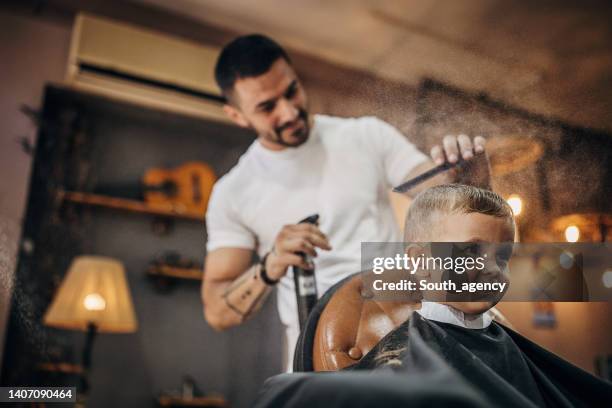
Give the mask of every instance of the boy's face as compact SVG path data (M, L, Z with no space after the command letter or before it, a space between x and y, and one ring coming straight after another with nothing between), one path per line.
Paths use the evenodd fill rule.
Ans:
M432 238L431 241L444 242L486 242L493 243L514 242L514 227L511 219L498 217L477 213L470 213L468 214L448 214L437 218L437 227L435 233L438 239Z
M507 281L507 266L511 253L511 247L499 245L486 245L486 243L512 243L514 239L514 228L512 220L508 218L503 218L478 213L450 214L440 216L433 220L437 224L432 233L431 242L475 243L474 250L480 252L471 254L473 256L485 256L485 266L482 270L474 269L464 272L468 282L498 282ZM491 301L490 293L483 301L458 302L446 301L438 301L453 307L467 314L480 314L494 306L497 302ZM430 271L431 282L442 281L441 272ZM466 253L470 252L470 247L466 245ZM428 293L424 294L426 301Z

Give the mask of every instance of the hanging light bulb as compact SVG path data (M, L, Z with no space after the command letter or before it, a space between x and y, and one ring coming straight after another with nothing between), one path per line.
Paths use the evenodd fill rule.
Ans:
M522 200L520 196L516 194L513 194L508 197L507 202L510 206L513 212L514 216L519 216L521 213L523 208L523 204Z
M580 231L578 227L574 225L569 225L565 230L565 238L567 242L576 242L579 240L580 236Z

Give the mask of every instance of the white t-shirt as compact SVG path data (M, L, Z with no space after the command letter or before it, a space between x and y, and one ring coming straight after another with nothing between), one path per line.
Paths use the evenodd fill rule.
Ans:
M360 270L361 242L397 241L401 239L388 196L389 188L402 182L414 167L428 160L427 156L421 152L391 125L374 117L344 118L315 115L309 138L302 146L276 151L268 150L256 140L234 167L215 184L206 213L206 221L208 237L207 248L208 252L223 247L253 248L261 257L271 249L278 233L284 225L296 223L308 216L316 213L320 215L319 228L328 238L333 249L329 251L318 250L318 257L314 258L318 296L322 296L328 288L345 277ZM290 269L277 285L278 307L280 318L286 329L287 343L286 367L292 367L293 353L299 332L297 305L292 274Z

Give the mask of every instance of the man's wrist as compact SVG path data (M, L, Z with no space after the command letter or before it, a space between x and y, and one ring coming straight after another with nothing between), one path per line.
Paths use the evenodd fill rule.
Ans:
M268 275L267 273L266 262L271 252L269 252L265 254L260 263L259 274L260 277L263 282L270 286L272 286L276 285L279 281L278 279L271 279Z

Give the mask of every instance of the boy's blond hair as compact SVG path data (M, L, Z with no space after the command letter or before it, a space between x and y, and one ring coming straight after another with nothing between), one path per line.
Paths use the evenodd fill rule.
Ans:
M513 222L513 215L511 207L503 198L494 192L473 186L458 184L446 184L432 187L418 194L412 203L405 220L404 241L409 242L418 242L429 241L436 229L431 219L444 214L458 214L478 213L503 218L507 218Z

